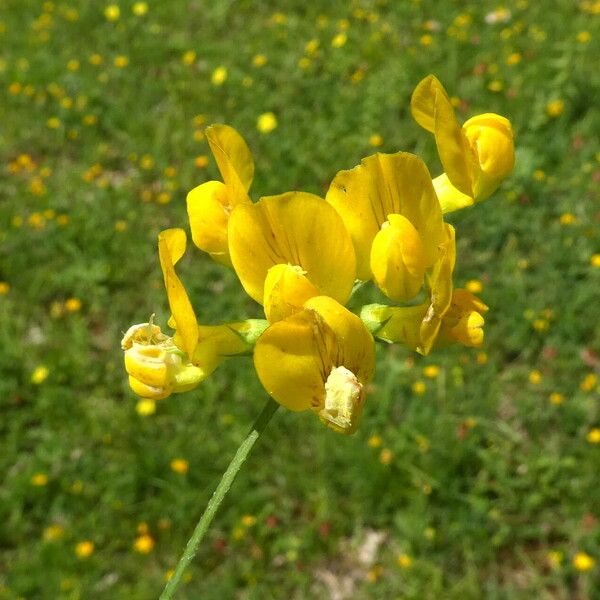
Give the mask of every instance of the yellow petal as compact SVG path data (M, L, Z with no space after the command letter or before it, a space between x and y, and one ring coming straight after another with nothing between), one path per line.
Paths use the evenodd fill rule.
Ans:
M482 345L484 338L484 332L483 327L485 322L483 317L479 312L473 311L466 313L459 319L458 323L447 332L450 337L468 347L478 347Z
M229 215L233 207L230 206L230 191L225 184L215 181L209 181L191 190L187 196L187 210L194 244L200 249L210 254L212 258L225 265L231 266L229 255L227 239L227 228Z
M270 326L259 339L255 347L254 362L258 376L268 393L284 406L295 411L311 409L318 411L324 407L325 383L334 368L343 367L352 372L363 386L371 379L374 368L374 345L372 337L358 317L329 297L320 296L312 298L305 303L305 309Z
M164 388L158 387L150 386L138 380L131 376L128 379L130 387L135 394L141 397L156 400L164 399L173 393L173 388L172 386Z
M435 113L436 99L439 97L445 99L448 103L450 101L447 93L440 81L433 75L429 75L420 81L413 92L411 99L411 112L413 117L418 124L429 132L434 133L435 129Z
M442 209L443 213L451 212L457 210L473 205L476 201L470 196L464 194L451 184L447 175L444 173L433 180L434 188Z
M231 214L228 231L230 256L234 267L246 292L259 303L263 304L265 282L269 269L278 264L287 264L300 267L310 281L320 292L331 296L344 304L350 295L355 277L356 262L351 239L340 217L330 205L317 196L302 192L289 192L282 195L262 198L257 204L239 204Z
M510 121L502 116L491 113L486 113L470 118L463 126L464 134L477 158L479 168L481 172L474 182L474 193L476 201L483 200L493 193L501 182L513 169L515 159L513 135Z
M282 264L269 268L264 287L264 300L265 314L270 324L281 320L302 309L303 305L309 298L319 295L319 291L305 276L303 271L298 267Z
M183 285L176 273L174 266L184 253L186 245L186 233L181 229L169 229L160 233L158 238L159 256L170 308L176 328L182 342L182 348L189 356L193 356L198 339L198 326L195 314L189 298Z
M353 240L357 257L358 277L363 280L371 278L370 263L371 245L381 226L390 214L398 214L408 218L421 237L427 267L431 266L439 257L439 246L445 239L440 205L435 194L428 169L421 159L411 154L399 152L394 154L378 153L364 159L360 165L349 171L341 171L334 179L326 198L340 214Z
M222 124L216 124L208 127L205 131L206 138L217 163L220 172L226 185L231 188L234 196L238 198L246 196L254 175L254 164L251 152L242 136L232 127Z
M410 221L401 215L389 215L388 220L374 239L371 251L371 269L375 282L388 298L398 302L408 300L417 295L423 284L426 265L423 247L419 234Z
M172 385L172 373L167 358L168 353L165 349L155 345L149 346L144 346L136 344L126 351L124 355L125 367L128 374L146 385L156 387L166 387Z
M364 306L361 312L361 318L378 339L394 343L401 343L413 350L417 350L421 345L421 325L429 306L429 302L421 305L406 307L398 307L374 304Z
M447 240L441 247L441 257L435 265L429 277L430 295L430 304L422 323L420 332L421 342L420 352L425 355L429 354L440 328L442 319L451 304L453 288L452 276L454 268L456 255L455 232L451 225L446 224Z

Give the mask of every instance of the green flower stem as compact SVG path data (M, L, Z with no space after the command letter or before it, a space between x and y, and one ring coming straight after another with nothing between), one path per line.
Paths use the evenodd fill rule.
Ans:
M161 595L159 600L171 600L180 583L185 570L194 557L202 540L208 529L220 505L227 494L236 476L256 442L279 406L274 400L270 398L257 418L248 434L240 446L223 475L221 480L208 503L179 561L174 573L167 583Z

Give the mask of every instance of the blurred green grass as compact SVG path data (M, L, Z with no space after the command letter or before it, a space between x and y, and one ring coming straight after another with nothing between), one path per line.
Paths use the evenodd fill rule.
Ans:
M479 280L489 310L483 352L453 348L425 359L398 348L380 348L376 378L359 433L348 439L327 432L309 416L279 412L231 492L180 593L181 598L562 598L593 599L600 596L598 568L580 573L571 561L581 551L600 561L599 447L586 437L600 422L597 384L592 377L600 369L600 271L590 261L600 251L599 148L597 3L508 1L506 22L486 23L486 14L504 18L496 2L249 2L149 2L146 15L134 15L134 2L120 2L120 18L108 21L103 2L7 2L0 5L0 343L0 598L155 598L220 475L265 399L249 360L226 364L197 391L159 403L155 415L142 417L125 382L118 345L122 330L155 312L163 324L167 315L155 245L161 228L186 225L184 198L190 188L217 175L205 142L201 138L202 123L225 122L236 127L249 142L257 164L253 198L297 188L322 194L335 173L375 151L407 150L422 155L434 175L440 171L432 141L410 118L408 103L414 84L434 72L458 100L460 118L491 111L509 116L516 132L517 168L501 190L483 205L449 216L458 233L457 283ZM235 276L192 249L180 268L204 323L260 315L259 308L242 295ZM275 113L279 126L267 135L256 130L257 118L266 111ZM147 530L156 543L149 554L137 553L133 544ZM88 558L77 556L75 545L89 539L95 548ZM215 87L210 76L220 65L227 69L227 81ZM48 377L36 385L31 377L38 367L47 367ZM550 117L547 104L563 101L562 113ZM190 467L179 474L170 465L179 457ZM435 379L423 375L427 365L440 367ZM342 32L347 40L339 48L330 43ZM565 396L560 404L549 401L552 392ZM255 67L253 58L262 53L267 63ZM382 136L382 146L370 145L372 135Z

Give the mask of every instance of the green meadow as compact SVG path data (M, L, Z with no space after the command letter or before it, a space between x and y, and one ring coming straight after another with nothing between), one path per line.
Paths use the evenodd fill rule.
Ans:
M120 342L123 331L153 314L165 331L169 315L156 248L157 233L168 227L188 227L185 199L190 188L220 177L202 130L212 122L233 125L247 141L257 163L251 198L300 189L323 196L335 174L375 152L409 151L423 157L433 176L442 172L433 137L413 122L409 106L412 90L423 77L433 72L449 91L460 122L485 111L508 116L515 132L516 168L490 200L446 216L457 232L456 285L475 290L489 307L482 348L451 347L423 357L400 346L377 345L377 369L359 430L352 436L335 435L310 414L278 410L233 486L175 597L185 599L595 600L600 597L600 145L599 1L319 0L312 1L186 0L135 2L3 0L0 9L0 600L146 600L158 597L219 478L267 398L249 358L228 361L194 391L151 404L139 402L127 385ZM191 244L178 267L202 324L262 316L262 308L244 294L234 271L217 264Z

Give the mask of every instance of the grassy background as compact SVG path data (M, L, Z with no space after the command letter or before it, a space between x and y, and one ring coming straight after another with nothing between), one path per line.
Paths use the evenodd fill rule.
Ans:
M297 188L323 194L334 174L377 150L418 152L436 175L440 170L431 138L409 118L409 95L421 77L434 72L457 100L459 118L492 111L509 116L515 128L518 160L514 174L486 204L450 216L458 237L457 284L476 279L490 308L482 351L453 348L423 359L397 347L379 349L378 370L359 433L349 439L329 433L311 416L279 411L234 487L186 579L180 598L591 599L600 597L599 570L577 571L572 560L581 551L600 561L600 446L587 438L600 421L596 373L600 368L600 271L590 260L600 250L599 147L598 1L506 2L507 21L487 24L485 16L500 8L495 1L206 1L150 1L146 15L135 15L130 0L121 0L118 20L106 19L104 2L47 2L6 0L0 7L0 599L155 599L223 470L265 399L249 360L226 364L197 391L158 404L155 415L141 416L126 385L119 346L121 332L155 312L163 324L167 314L155 244L161 228L186 226L185 193L218 173L201 133L204 124L223 121L236 127L248 141L257 164L253 198ZM243 295L234 275L192 248L180 269L203 323L260 315L260 309ZM257 131L256 120L264 112L274 112L279 126L268 135ZM156 545L146 553L136 552L135 541L147 531ZM220 65L227 69L227 81L215 86L210 77ZM95 545L87 558L75 547L86 539ZM180 458L188 468L176 473L170 461ZM426 377L424 367L438 366L437 377ZM553 117L547 104L562 101ZM381 135L382 145L374 149L372 135Z

